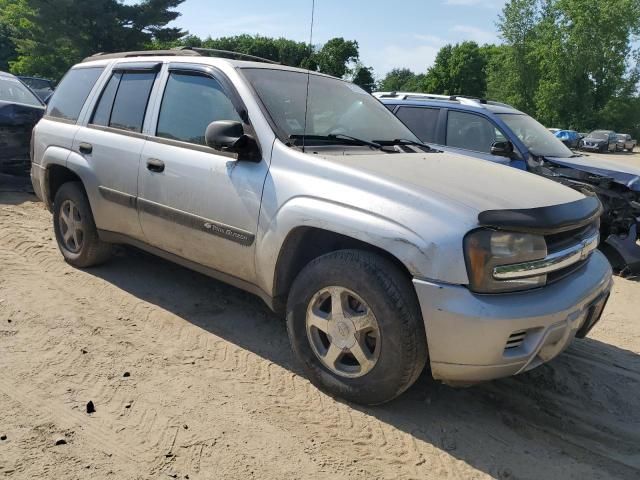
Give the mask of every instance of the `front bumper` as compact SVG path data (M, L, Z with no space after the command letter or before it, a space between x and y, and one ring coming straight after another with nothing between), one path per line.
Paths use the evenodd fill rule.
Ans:
M473 383L518 374L536 367L552 359L566 349L577 334L583 336L598 321L612 285L611 268L607 260L599 251L595 251L585 265L577 271L547 287L525 292L491 295L476 295L463 286L445 285L417 279L413 281L419 300L425 324L432 374L434 378L452 383Z
M44 190L45 179L46 171L43 167L36 163L32 163L30 173L31 180L34 192L40 201L45 201L46 196ZM49 207L49 205L46 206Z
M606 148L605 145L602 144L598 145L587 145L583 144L580 148L583 150L594 151L600 151Z

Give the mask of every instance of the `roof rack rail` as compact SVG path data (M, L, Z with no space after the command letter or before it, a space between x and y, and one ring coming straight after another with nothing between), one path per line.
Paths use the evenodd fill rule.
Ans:
M185 47L178 47L174 50L185 52L183 51L191 51L195 52L199 54L214 54L211 56L227 56L236 58L262 62L281 65L281 63L276 61L257 56L226 50L207 48L195 47L191 47L187 46Z
M108 59L123 58L143 56L177 56L181 55L196 56L201 56L198 52L187 50L186 51L173 49L169 49L167 50L156 50L134 51L110 53L99 52L83 59L81 63L102 59Z
M110 59L136 57L157 56L203 56L203 54L208 54L212 56L227 57L257 61L275 64L280 64L279 62L256 56L225 50L194 47L178 47L170 49L160 50L131 51L127 52L106 53L99 52L82 60L82 63L102 59Z
M510 108L514 108L513 106L505 103L483 99L483 98L461 95L447 95L413 92L400 92L392 91L390 92L373 92L373 96L377 98L395 98L403 100L436 100L456 102L460 104L478 107L483 107L486 105L490 105Z

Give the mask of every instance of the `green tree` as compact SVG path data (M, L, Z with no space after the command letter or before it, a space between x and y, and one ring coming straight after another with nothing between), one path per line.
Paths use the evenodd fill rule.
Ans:
M209 38L205 39L202 43L202 47L226 50L262 57L288 65L293 66L300 67L309 65L310 51L309 45L303 42L298 42L283 38L273 38L257 35L253 36L244 34L231 37L223 37L215 39Z
M387 75L380 81L379 88L382 91L395 91L418 92L424 91L424 86L425 76L421 74L417 74L406 68L396 68L387 73Z
M505 6L498 25L504 44L494 49L487 61L487 89L491 97L510 103L531 114L549 126L586 130L597 127L633 131L638 122L633 107L638 105L638 54L633 49L633 41L640 32L640 0L511 0Z
M434 64L428 71L425 78L424 87L429 93L452 95L456 94L482 97L486 96L486 72L487 60L481 49L476 42L466 41L455 45L447 45L441 48L436 57Z
M177 28L168 28L167 24L178 17L179 13L173 10L185 0L144 0L130 5L117 0L57 0L53 2L49 0L8 0L15 5L26 4L27 8L22 12L21 25L17 27L11 40L16 44L17 59L11 63L11 70L17 73L43 76L58 79L74 63L95 52L113 52L142 49L154 39L164 42L169 42L184 35L183 31Z
M518 108L527 111L535 110L535 92L539 79L538 52L539 48L538 33L538 26L540 19L540 8L541 0L511 0L505 6L497 24L504 43L509 47L500 51L499 63L489 68L488 89L502 100L512 104Z
M366 67L362 64L358 64L355 69L351 81L361 87L366 91L370 93L376 88L375 80L373 74L373 69L370 67Z
M26 18L32 13L25 0L0 0L0 70L6 71L10 69L10 63L17 58L16 46L15 39L21 35L30 24Z
M320 48L314 55L314 60L320 72L340 78L352 73L353 69L349 65L358 61L359 57L358 43L355 41L347 41L340 37L331 39Z
M371 69L362 66L358 61L359 55L357 42L336 38L331 39L323 45L311 47L306 42L299 42L283 38L272 38L259 35L242 34L228 37L200 39L194 36L187 36L181 39L169 42L155 41L150 44L148 48L170 48L182 46L192 46L230 51L252 55L276 61L283 64L317 71L342 78L349 77L356 79L366 85L374 85Z

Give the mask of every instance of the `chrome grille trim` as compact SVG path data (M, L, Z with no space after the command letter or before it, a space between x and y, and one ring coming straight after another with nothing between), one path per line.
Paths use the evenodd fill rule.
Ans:
M596 233L568 248L549 254L543 259L507 265L502 265L494 267L493 276L496 280L511 280L543 275L568 267L587 258L597 247L599 243L599 232Z

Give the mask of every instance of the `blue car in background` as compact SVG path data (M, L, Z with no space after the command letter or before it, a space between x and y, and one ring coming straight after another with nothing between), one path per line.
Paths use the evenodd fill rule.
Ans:
M564 184L587 194L597 195L603 204L605 212L601 218L601 247L615 268L624 273L640 273L640 238L638 234L640 218L640 168L629 163L594 157L573 152L556 136L531 117L507 104L470 97L403 92L377 92L372 94L414 132L419 139L437 149L490 161L531 172Z
M581 138L578 132L571 130L558 130L554 135L563 143L570 149L578 149Z

